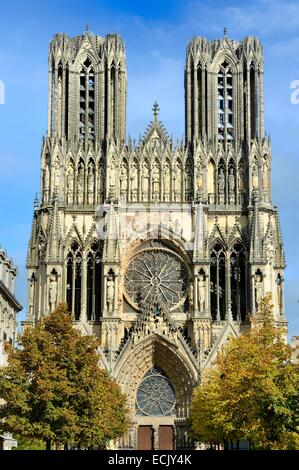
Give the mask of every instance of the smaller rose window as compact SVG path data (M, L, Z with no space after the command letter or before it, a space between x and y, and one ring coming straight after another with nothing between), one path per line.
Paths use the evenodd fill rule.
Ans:
M136 402L137 414L151 416L165 416L174 414L175 402L175 392L169 380L163 372L158 368L152 368L144 377L137 391Z

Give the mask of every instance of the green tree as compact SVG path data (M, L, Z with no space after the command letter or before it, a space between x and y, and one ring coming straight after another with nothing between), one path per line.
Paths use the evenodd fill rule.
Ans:
M105 448L110 440L119 437L128 429L128 412L126 406L126 400L115 381L110 378L106 371L99 367L98 344L96 338L83 335L73 327L72 321L66 304L60 304L52 314L44 317L31 328L26 328L20 339L20 348L14 349L8 345L8 366L0 370L0 398L4 400L0 410L1 430L17 433L26 438L32 438L46 441L48 450L52 445L61 446L65 444L88 448Z
M238 338L230 339L223 352L218 357L212 368L205 373L199 386L195 389L191 407L191 428L194 436L198 441L212 445L222 445L228 441L249 440L255 448L282 449L299 449L299 387L298 364L294 364L291 360L292 348L285 343L285 329L274 324L272 311L271 296L269 293L261 302L257 317L251 319L251 327L249 331Z

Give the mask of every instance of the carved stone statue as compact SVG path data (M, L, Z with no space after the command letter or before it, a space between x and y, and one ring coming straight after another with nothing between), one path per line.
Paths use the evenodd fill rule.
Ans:
M229 198L229 202L230 204L234 204L235 202L235 177L234 173L233 168L230 168L228 178L228 182Z
M220 168L218 176L218 187L219 203L222 204L225 202L225 198L224 194L225 188L225 177L223 168Z
M224 193L225 185L225 177L223 168L220 168L219 172L218 181L218 189L219 193Z
M228 178L228 184L229 192L234 192L235 188L235 177L233 168L230 168Z
M201 199L202 194L203 190L202 186L203 186L202 172L200 168L197 169L196 178L196 192L198 200L199 199Z
M165 202L169 202L170 200L170 169L168 164L165 164L162 175L163 187L163 198Z
M190 284L189 291L189 302L190 306L193 306L194 304L194 289L193 284Z
M60 187L60 163L58 159L57 158L55 162L54 177L54 188L58 190Z
M123 163L121 167L120 178L120 192L123 197L125 197L127 192L128 182L127 173L127 169L125 165Z
M29 290L29 314L32 315L33 315L34 304L35 290L35 281L34 277L31 277L30 281Z
M244 190L244 170L243 166L241 166L239 167L238 178L238 189L239 193L243 192Z
M152 168L152 190L153 200L157 200L159 195L159 168L157 163L155 161Z
M106 282L107 290L107 306L108 312L112 312L113 311L114 299L114 280L112 275L110 275L107 279L107 284Z
M277 301L278 305L279 313L282 314L282 308L283 290L283 279L278 275L276 280L277 290Z
M66 189L67 193L67 204L73 204L74 194L74 170L72 165L69 165L68 168L67 173L67 177L66 181L67 187Z
M132 201L136 201L137 199L138 181L138 173L137 168L135 164L133 164L130 171L130 182L131 188L130 186L131 192L131 199Z
M83 164L82 162L79 166L78 170L77 181L77 201L78 205L82 205L83 204L83 200L84 182L84 169Z
M115 157L111 158L109 173L109 197L114 197L115 195L115 180L116 176L115 163Z
M192 186L192 181L191 168L189 167L187 167L185 173L185 188L186 200L189 201L190 199L191 190Z
M148 165L144 162L143 162L141 170L141 185L142 197L142 201L148 201L149 181L149 170Z
M263 278L261 274L256 274L255 277L255 295L256 311L258 311L261 299L262 299L263 293Z
M98 204L102 203L104 198L104 179L103 170L100 166L99 168L98 173Z
M203 312L205 310L205 306L206 282L205 276L204 274L200 274L198 278L198 308L200 312Z
M173 173L174 191L174 200L177 201L180 199L181 191L181 173L180 168L178 163L176 162Z
M50 309L51 313L55 308L56 306L57 296L57 280L56 275L51 275L50 279L49 290L49 297Z
M253 189L257 190L259 185L258 178L258 169L255 163L254 162L252 169L252 181Z
M45 202L49 202L49 183L49 168L47 164L46 167L44 177L44 194Z
M263 190L266 191L268 191L268 165L266 159L263 164L262 179Z
M94 177L93 166L91 163L88 167L87 189L88 197L88 204L92 205L93 203L94 205Z

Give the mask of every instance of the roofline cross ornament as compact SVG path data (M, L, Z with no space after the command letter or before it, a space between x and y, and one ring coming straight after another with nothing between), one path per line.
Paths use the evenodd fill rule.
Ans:
M158 121L158 117L160 109L157 101L155 100L152 110L154 115L154 119L156 123Z

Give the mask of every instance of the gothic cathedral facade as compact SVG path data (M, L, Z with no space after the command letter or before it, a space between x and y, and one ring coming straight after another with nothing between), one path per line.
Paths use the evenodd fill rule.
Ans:
M94 334L100 339L99 360L120 385L127 397L132 416L132 426L129 433L116 445L123 449L184 449L192 446L187 431L187 418L193 387L199 382L202 371L211 365L219 350L230 336L237 336L249 328L248 315L257 313L260 300L267 291L272 293L275 321L285 323L284 298L284 254L277 209L272 203L271 180L271 146L264 130L263 52L259 39L249 36L239 43L226 37L212 41L201 37L194 37L187 47L185 74L185 139L174 143L159 120L159 105L154 103L152 120L139 143L126 138L126 107L127 79L125 47L120 35L97 36L87 31L82 35L72 38L64 34L55 35L49 48L49 81L48 132L42 142L40 202L36 199L27 261L28 273L28 304L27 323L34 323L54 309L60 301L67 302L76 327L86 334Z

